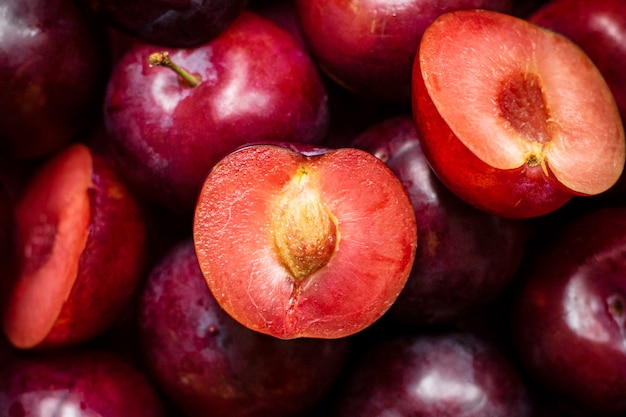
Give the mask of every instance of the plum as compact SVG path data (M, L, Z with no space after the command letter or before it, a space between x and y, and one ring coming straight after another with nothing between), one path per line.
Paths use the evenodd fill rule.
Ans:
M42 416L105 417L165 417L165 408L155 388L145 374L132 364L109 352L89 349L68 349L18 357L4 368L0 368L0 415L11 417L38 417Z
M146 227L141 208L109 164L84 144L74 142L45 161L29 181L15 206L15 220L17 276L10 289L6 307L3 312L3 327L10 341L19 348L54 347L73 345L86 341L103 331L116 317L137 290L143 271L146 248Z
M109 80L104 106L105 128L110 138L111 152L120 173L135 193L180 213L192 213L200 187L213 165L230 152L244 144L269 140L320 143L325 135L328 123L327 94L317 69L306 51L282 28L253 12L245 11L229 28L211 41L192 48L170 49L142 43L133 46L118 60ZM172 69L173 65L182 74L187 74L185 81Z
M351 345L347 339L328 340L304 339L285 341L250 330L234 320L220 307L209 290L199 268L192 239L185 239L173 247L154 268L150 274L140 300L139 314L142 343L146 366L166 395L190 417L210 416L239 417L286 416L301 415L310 411L327 393L344 368Z
M3 98L0 102L0 153L24 160L44 157L59 149L82 132L97 118L108 74L107 48L103 30L71 0L5 0L0 7L0 88L3 92Z
M606 207L602 206L574 213L551 230L551 237L538 246L526 264L520 277L519 290L514 293L510 333L515 351L520 359L521 368L531 377L533 382L557 402L590 415L623 415L626 410L626 352L624 348L626 329L626 208L622 206Z
M481 210L504 217L527 218L545 215L561 207L576 196L598 195L612 187L622 175L626 152L624 129L615 100L607 83L591 59L571 40L520 18L488 10L463 10L443 14L432 23L425 32L416 57L413 74L413 109L424 153L436 174L447 187L465 201Z
M460 332L446 332L437 334L416 334L406 333L383 338L368 347L357 360L342 385L335 404L331 408L331 417L419 416L456 417L530 417L533 409L533 403L525 382L511 361L494 345L470 333Z

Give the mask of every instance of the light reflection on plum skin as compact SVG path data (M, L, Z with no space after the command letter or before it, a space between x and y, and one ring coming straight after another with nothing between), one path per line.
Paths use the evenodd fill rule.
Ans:
M610 334L608 333L599 316L603 311L605 307L600 298L594 296L589 287L584 276L578 275L574 275L570 281L565 286L563 301L564 318L570 330L578 336L597 343L607 343L610 339Z
M347 380L331 415L337 417L411 416L416 415L448 417L453 416L475 417L482 416L497 416L518 417L531 415L532 407L526 387L514 368L496 347L469 333L444 333L440 334L408 334L384 340L370 348L360 360Z
M604 208L593 211L580 218L569 218L557 229L552 231L554 238L546 241L529 261L525 272L520 278L520 287L515 296L511 325L512 339L522 369L533 383L545 391L552 401L574 415L615 416L626 412L626 355L624 305L626 282L626 227L623 208Z

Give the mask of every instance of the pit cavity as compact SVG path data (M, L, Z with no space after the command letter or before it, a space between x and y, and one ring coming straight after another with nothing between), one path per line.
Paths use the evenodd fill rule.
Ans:
M336 219L322 200L319 190L319 186L315 173L305 166L301 166L278 196L272 214L270 228L275 249L281 263L298 282L316 272L328 263L335 252L339 238Z
M520 72L502 81L496 100L500 112L500 116L506 120L513 129L530 141L543 145L552 139L551 116L539 77L535 74L524 72ZM540 164L543 158L536 153L532 153L528 158L527 162L529 166L536 166Z

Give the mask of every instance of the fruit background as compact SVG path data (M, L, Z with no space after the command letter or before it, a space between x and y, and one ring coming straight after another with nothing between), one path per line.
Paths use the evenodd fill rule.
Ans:
M0 415L9 417L96 416L188 417L519 416L597 417L626 415L626 181L624 177L624 118L626 114L626 3L621 0L159 0L3 0L0 4L0 306ZM431 105L439 99L419 72L419 50L439 50L457 38L487 57L479 73L465 72L464 60L451 56L445 75L469 81L545 56L544 66L520 81L496 80L508 96L476 81L476 97L501 104L506 125L532 137L538 118L569 130L582 146L562 139L567 153L558 166L528 157L521 174L455 153L460 132ZM274 313L285 307L274 276L256 273L274 268L275 260L254 227L266 221L257 201L272 200L277 192L272 182L292 164L310 169L314 189L337 198L339 206L323 223L330 232L296 262L311 285L295 284L297 294L309 295L317 310L294 323L296 337L276 337ZM566 112L547 115L542 97L564 91ZM333 239L351 240L350 233L336 234L334 227L351 221L362 229L350 246L338 246ZM492 22L463 33L453 20L473 22L478 10ZM562 61L552 61L552 32L565 43ZM468 105L458 110L483 125L494 122ZM549 73L556 82L536 89L534 77ZM475 89L458 89L451 81L453 96L471 97ZM372 281L351 286L353 270ZM444 33L437 39L430 25L437 20ZM484 183L502 181L491 195ZM505 189L521 199L510 206ZM328 175L327 186L317 184L316 175ZM218 289L216 274L231 279ZM445 132L453 146L438 145ZM471 169L485 170L485 176L471 177ZM241 271L260 280L253 287ZM528 35L515 38L513 27ZM253 311L264 316L230 314ZM221 219L206 227L204 219Z

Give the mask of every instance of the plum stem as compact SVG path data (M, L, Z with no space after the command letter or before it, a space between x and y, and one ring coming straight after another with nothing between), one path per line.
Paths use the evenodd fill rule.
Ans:
M169 68L177 74L187 83L189 87L194 87L198 85L201 80L200 77L192 74L180 67L172 61L167 51L161 51L153 53L148 57L148 61L151 66L160 66Z

